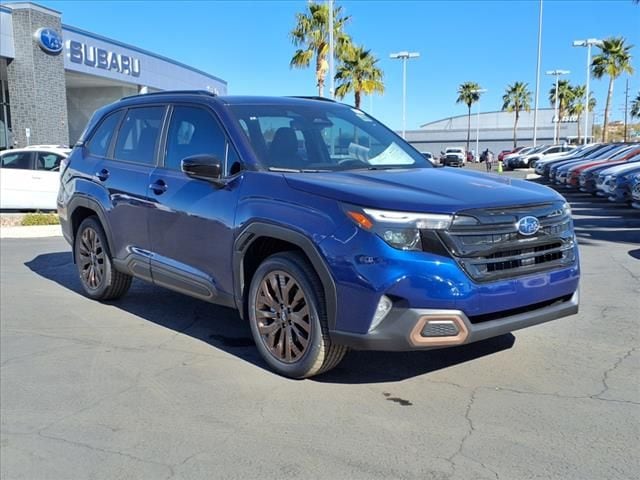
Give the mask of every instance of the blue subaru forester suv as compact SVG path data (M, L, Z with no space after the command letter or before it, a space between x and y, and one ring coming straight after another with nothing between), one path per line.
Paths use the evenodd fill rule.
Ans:
M269 366L282 375L303 379L337 366L349 348L381 350L418 350L466 344L578 312L579 260L569 205L551 189L524 181L449 168L434 168L421 154L374 118L350 106L318 98L218 97L203 91L155 93L125 98L96 112L73 150L62 173L58 204L64 235L71 244L81 283L89 298L108 301L124 295L134 277L217 304L235 308L248 320L257 348Z

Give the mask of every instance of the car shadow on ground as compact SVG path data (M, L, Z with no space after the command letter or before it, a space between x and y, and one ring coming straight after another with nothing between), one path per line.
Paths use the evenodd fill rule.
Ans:
M142 319L189 336L235 356L260 368L269 369L257 352L247 322L242 320L235 310L214 305L134 279L130 292L118 301L105 303ZM509 334L468 345L454 348L426 351L404 352L387 352L351 351L337 368L312 379L320 382L349 384L399 381L450 367L511 348L515 342L515 336ZM82 290L70 252L56 252L39 255L25 264L31 271L67 289L82 295Z

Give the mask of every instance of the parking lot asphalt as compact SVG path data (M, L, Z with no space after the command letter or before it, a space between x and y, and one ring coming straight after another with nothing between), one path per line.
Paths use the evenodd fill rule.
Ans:
M404 353L351 352L336 370L310 380L294 381L273 375L257 355L247 326L236 313L136 281L126 298L103 305L81 296L68 245L60 238L1 240L0 371L0 478L5 479L323 478L342 479L638 479L640 426L640 212L580 194L570 194L582 259L581 305L579 314L477 344L446 350Z

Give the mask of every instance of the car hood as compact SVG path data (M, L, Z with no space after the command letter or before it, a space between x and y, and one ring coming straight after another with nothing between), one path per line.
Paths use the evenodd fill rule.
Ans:
M448 168L424 168L420 169L405 169L319 173L284 173L286 180L292 188L306 192L365 207L403 211L443 213L452 213L471 208L481 208L533 204L563 199L560 195L553 190L534 183L501 176Z

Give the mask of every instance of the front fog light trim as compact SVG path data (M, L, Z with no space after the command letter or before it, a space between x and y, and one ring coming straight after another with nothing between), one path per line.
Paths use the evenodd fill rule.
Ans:
M373 331L386 317L391 310L393 304L391 300L386 295L382 295L377 305L371 325L369 329L369 332Z

